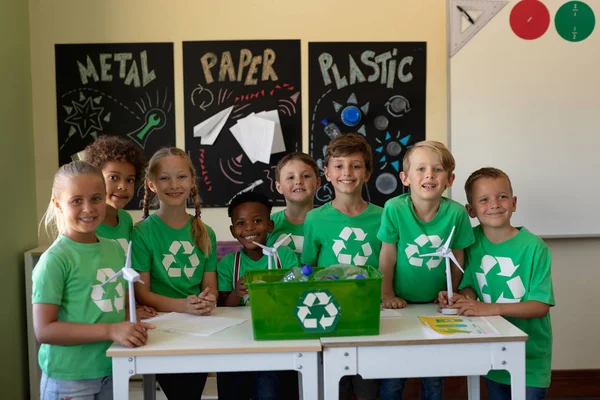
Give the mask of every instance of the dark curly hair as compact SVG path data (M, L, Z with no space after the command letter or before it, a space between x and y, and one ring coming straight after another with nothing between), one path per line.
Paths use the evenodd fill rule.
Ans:
M131 164L135 169L136 173L135 177L136 183L136 188L141 182L143 177L146 164L146 158L140 147L132 141L118 136L102 135L95 141L84 149L84 160L98 168L102 169L107 162L120 161L125 161Z
M236 195L231 201L228 207L228 216L231 218L233 215L234 209L241 204L254 202L263 204L267 208L269 216L272 209L272 204L267 196L259 192L249 191Z

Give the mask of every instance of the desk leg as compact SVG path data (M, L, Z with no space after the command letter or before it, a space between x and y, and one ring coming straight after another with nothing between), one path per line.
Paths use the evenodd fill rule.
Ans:
M303 357L295 357L294 361L296 370L300 373L300 399L309 400L315 400L319 399L320 365L319 353L315 352L308 352L304 353L300 353Z
M155 400L156 398L156 379L154 374L147 374L143 375L143 395L144 400Z
M492 369L506 370L510 373L511 381L511 396L512 400L525 400L526 390L525 354L525 342L509 342L511 343L498 344L497 348L494 352L493 357Z
M468 383L468 400L479 400L480 398L480 376L469 376L467 377Z
M135 374L135 363L133 357L112 357L113 377L113 396L114 400L129 400L129 380L131 376Z
M351 347L347 348L327 348L323 349L324 400L339 400L339 382L342 377L348 375L357 375L357 351L355 347Z

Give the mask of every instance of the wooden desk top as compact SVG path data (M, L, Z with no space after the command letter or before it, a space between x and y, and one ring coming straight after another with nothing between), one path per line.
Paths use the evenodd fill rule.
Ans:
M454 336L442 337L436 337L429 333L427 327L419 320L418 316L429 316L442 315L437 312L437 304L421 304L417 305L410 305L404 309L398 310L401 314L401 318L387 318L381 319L379 336L363 336L333 337L321 338L322 348L333 347L352 347L398 345L424 345L428 344L506 342L526 341L528 336L503 318L498 316L486 317L500 333L500 335L477 337Z
M149 331L149 339L147 345L137 348L130 349L114 343L107 351L108 357L186 355L239 353L243 354L254 353L308 352L316 352L321 351L321 345L319 339L305 340L256 341L253 338L250 310L250 307L220 307L215 309L212 315L219 316L248 319L244 323L209 336L204 337L155 331Z

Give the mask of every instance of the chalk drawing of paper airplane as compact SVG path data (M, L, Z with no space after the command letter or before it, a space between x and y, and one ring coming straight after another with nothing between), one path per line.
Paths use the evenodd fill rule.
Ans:
M201 137L201 145L211 145L215 142L228 119L233 107L232 106L221 111L193 127L193 137Z

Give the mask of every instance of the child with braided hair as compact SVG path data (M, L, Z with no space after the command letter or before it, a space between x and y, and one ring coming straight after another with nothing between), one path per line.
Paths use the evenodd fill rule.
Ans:
M132 237L132 267L139 271L141 280L146 284L135 284L136 300L141 304L153 307L160 312L176 312L200 315L209 315L215 306L218 292L216 268L216 237L214 231L200 219L201 208L196 180L196 173L190 158L183 150L172 147L158 150L149 161L144 182L145 190L142 221L135 226ZM207 377L205 373L193 374L165 374L157 375L157 379L168 399L200 399ZM195 215L188 215L186 207L188 197L193 200L195 207ZM158 200L158 210L150 216L149 209L153 200Z

